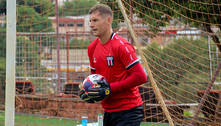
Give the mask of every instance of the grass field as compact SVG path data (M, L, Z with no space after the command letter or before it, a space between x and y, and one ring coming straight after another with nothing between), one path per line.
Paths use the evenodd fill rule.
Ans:
M81 122L79 121L69 120L65 119L49 118L45 117L41 117L30 115L16 114L15 119L15 126L76 126L77 124L81 124ZM4 126L4 113L2 112L0 112L0 126Z
M15 126L75 126L82 123L81 122L81 121L70 120L64 119L52 118L42 117L30 115L16 114L15 119ZM152 125L151 124L151 123L143 123L140 125L142 126L170 126L167 124L154 124L152 123ZM4 126L4 113L2 112L0 112L0 126Z

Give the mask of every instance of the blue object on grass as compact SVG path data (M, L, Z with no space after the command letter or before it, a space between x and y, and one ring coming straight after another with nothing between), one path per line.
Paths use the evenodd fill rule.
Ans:
M86 116L82 116L82 126L87 126L88 117Z

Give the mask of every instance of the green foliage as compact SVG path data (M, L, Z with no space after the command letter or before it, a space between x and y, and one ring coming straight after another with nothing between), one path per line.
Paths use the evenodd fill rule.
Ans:
M6 0L0 0L0 14L3 13L7 14L6 13Z
M6 27L0 27L0 57L6 57Z
M1 89L4 89L5 80L6 76L6 27L0 27L0 87L0 91L2 91Z
M49 18L47 17L54 15L54 7L52 3L50 1L46 0L21 0L16 3L18 4L17 11L17 31L20 32L48 32L53 31L51 21L47 19Z
M24 77L25 75L25 71L26 71L24 66L22 64L21 66L21 62L20 65L16 65L16 76L19 77Z
M221 20L220 11L220 1L214 0L204 0L203 3L210 3L208 4L203 4L197 3L197 2L201 2L201 0L196 0L196 2L183 2L181 0L179 3L183 8L180 8L179 6L175 5L177 3L173 2L173 4L176 8L180 14L179 16L181 16L181 14L186 14L187 17L189 17L189 18L183 17L186 15L182 16L182 19L185 19L186 22L191 22L192 25L200 27L202 23L203 24L211 24L220 25ZM185 7L186 7L185 10L184 7Z
M157 32L159 31L159 27L167 25L171 19L175 19L179 20L184 23L190 25L200 28L202 27L202 24L208 24L220 26L221 19L220 12L220 5L219 7L220 2L216 0L205 0L202 2L206 4L202 4L201 0L196 0L195 2L189 1L177 0L173 1L167 0L133 0L132 2L131 0L131 4L127 1L121 1L125 3L124 4L125 8L130 9L128 8L132 7L133 13L138 15L138 17L142 18L146 23L149 27L152 32ZM101 2L107 4L111 7L114 12L115 18L118 19L123 19L123 17L121 13L119 13L119 8L115 0L109 0Z
M17 0L17 5L22 5L32 7L37 13L50 16L54 15L55 11L52 10L54 10L54 6L53 6L52 2L51 2L48 0L19 0L18 2Z
M39 13L38 13L33 9L35 8L25 6L22 6L18 7L18 12L17 27L17 31L20 32L37 32L52 31L52 25L50 21L49 21L47 16L43 16Z
M87 49L88 46L90 42L89 40L75 39L71 39L69 42L69 49ZM60 49L66 49L67 47L66 41L61 41L63 40L59 41L60 43ZM55 46L54 46L55 48L57 47Z
M16 50L16 66L17 76L25 76L30 77L35 76L33 77L37 76L35 71L39 70L38 71L44 70L46 69L42 67L40 63L40 52L39 48L40 50L39 45L32 41L27 38L23 37L19 36L21 37L17 37Z
M70 48L75 49L87 49L88 46L90 42L89 40L82 40L74 39L70 41Z
M52 31L52 25L50 21L48 20L48 16L50 16L54 14L53 8L54 8L51 2L47 0L20 0L18 1L17 2L17 32L37 32ZM20 50L15 54L18 56L23 57L23 59L21 59L17 58L16 61L18 66L16 68L18 72L24 72L25 68L23 68L22 63L27 62L27 69L36 69L40 64L40 60L39 53L34 53L30 51L32 51L40 48L35 44L31 43L31 41L27 39L20 37L18 37L17 41L23 40L27 42L21 43L17 42L17 50ZM1 53L0 53L1 61L0 67L1 75L0 79L4 81L5 81L5 67L6 47L6 27L1 27L0 30L0 49ZM6 13L6 0L1 0L0 3L0 13ZM22 47L23 45L29 47L23 48ZM28 42L29 44L25 43ZM32 48L35 47L34 49Z
M189 112L191 111L185 110L184 111L184 116L187 117L193 117L193 113Z
M167 90L169 89L174 91L175 92L178 90L172 86L177 86L187 91L193 91L185 84L193 84L191 83L195 84L190 86L193 87L200 89L198 88L202 87L201 88L203 87L196 84L199 83L208 83L210 79L209 72L209 65L208 48L207 41L204 39L195 40L179 39L168 45L162 49L155 43L152 44L145 49L144 52L146 54L146 58L149 64L154 77L154 78L159 85L160 89L161 89L165 92L170 93ZM179 90L178 94L182 93L186 95L187 98L194 97L192 96L188 97L186 93ZM184 101L186 102L189 100L181 98L180 101ZM170 94L170 96L174 96L175 98L175 94ZM164 88L167 87L167 89ZM161 87L164 86L166 87Z
M0 88L2 88L4 86L6 77L6 59L1 57L0 58Z
M6 62L5 58L0 57L0 71L5 71L6 67Z
M35 68L38 66L40 60L39 55L40 53L39 46L33 42L28 39L24 37L17 37L16 50L16 57L18 57L16 61L17 63L17 65L23 65L21 64L26 63L27 66L31 66Z
M71 1L68 1L64 2L64 6L60 7L59 10L59 15L64 16L75 16L84 15L88 14L91 7L97 3L97 0L75 0Z
M104 0L106 1L101 0L100 3L105 4L106 4L112 9L113 13L114 21L113 19L112 27L114 30L118 30L119 28L119 21L120 23L123 19L123 16L119 10L118 5L118 3L114 0Z
M198 74L200 71L209 72L208 66L209 62L207 46L208 46L205 40L185 40L179 39L172 43L161 49L155 44L153 44L147 47L146 54L148 54L147 60L152 65L150 65L153 71L157 76L158 74L158 82L165 83L160 80L161 79L168 81L172 81L177 84L185 77L185 75L190 73L194 74ZM152 52L151 54L147 52ZM201 81L200 79L197 81Z

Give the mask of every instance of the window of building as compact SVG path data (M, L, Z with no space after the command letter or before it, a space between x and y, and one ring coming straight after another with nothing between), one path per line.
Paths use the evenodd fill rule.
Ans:
M74 24L68 24L68 27L74 27Z
M78 27L83 27L83 24L77 24Z
M66 25L64 24L59 24L59 27L64 27Z

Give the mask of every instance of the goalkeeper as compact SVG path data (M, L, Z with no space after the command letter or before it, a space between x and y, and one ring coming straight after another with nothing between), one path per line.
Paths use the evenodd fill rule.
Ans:
M88 53L91 69L91 74L99 74L104 76L107 80L97 82L102 86L89 89L88 94L83 90L80 91L80 98L88 102L93 103L97 101L102 101L102 106L105 112L103 122L104 126L139 126L143 118L143 103L137 86L142 84L147 81L147 77L136 55L134 47L126 40L120 36L113 32L112 27L113 14L111 9L106 5L98 4L93 7L89 10L90 18L90 26L92 34L97 37L88 47Z

